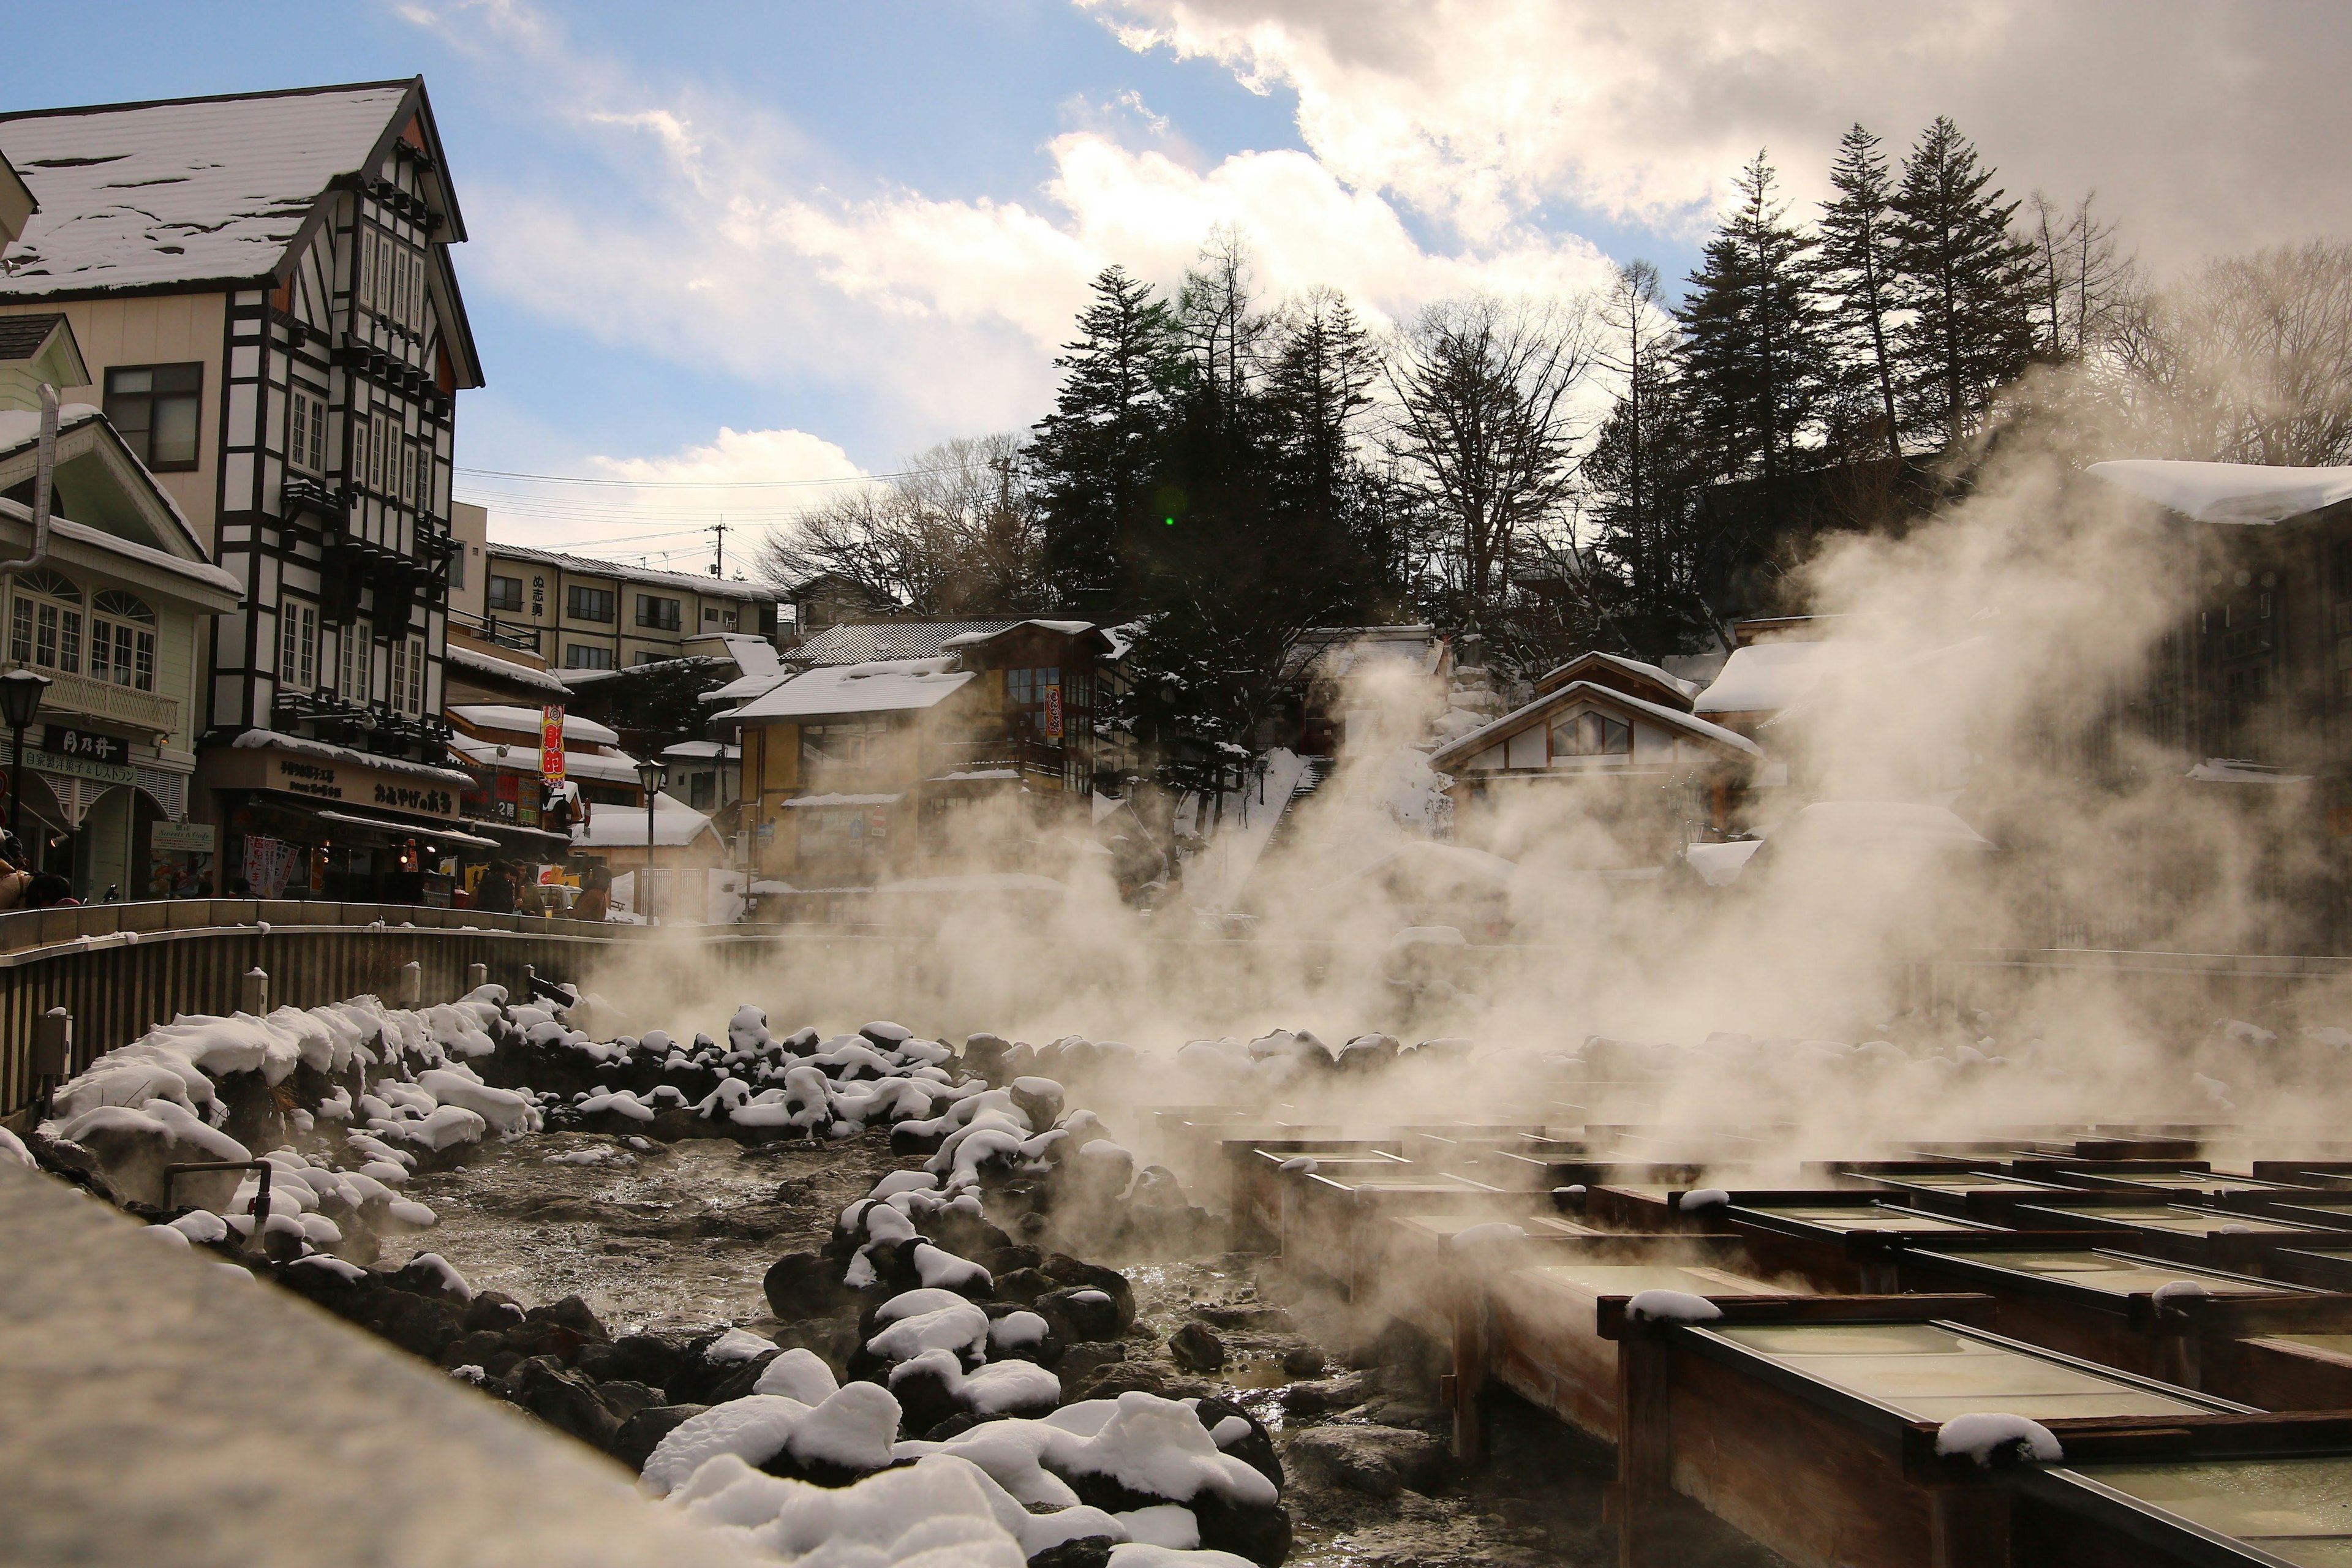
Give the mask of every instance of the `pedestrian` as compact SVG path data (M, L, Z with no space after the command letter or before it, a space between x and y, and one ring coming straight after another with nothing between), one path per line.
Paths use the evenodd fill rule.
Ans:
M519 914L544 918L548 912L547 900L537 879L527 868L518 868L517 878L519 885L514 911Z
M509 914L516 911L516 884L505 861L494 860L487 868L478 884L475 898L475 909L486 913Z
M610 919L610 891L612 877L608 868L601 865L589 867L583 878L582 891L572 910L572 919L586 921L604 922Z
M79 907L80 901L73 896L71 884L65 877L52 873L43 873L33 877L25 889L24 901L26 907L38 909L63 907Z
M0 912L28 907L27 891L34 879L33 873L24 865L21 847L12 836L8 836L4 846L0 844Z

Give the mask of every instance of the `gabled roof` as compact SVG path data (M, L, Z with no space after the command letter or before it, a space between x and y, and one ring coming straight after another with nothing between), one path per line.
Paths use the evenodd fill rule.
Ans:
M99 408L86 404L64 404L59 409L53 508L55 515L175 562L210 566L210 556L172 496L130 449ZM32 478L37 466L40 416L33 411L0 408L0 492Z
M1589 681L1577 681L1568 684L1438 748L1430 758L1432 767L1441 771L1474 757L1484 750L1543 721L1579 700L1591 700L1639 713L1688 739L1748 758L1762 759L1762 749L1742 735L1680 710Z
M506 704L459 704L448 708L449 716L476 730L536 736L541 728L542 710ZM593 721L567 713L562 723L566 742L576 742L617 747L620 736L612 729Z
M0 317L0 363L24 363L46 357L56 360L58 375L49 381L53 386L79 386L91 384L92 381L65 312L47 312Z
M1620 678L1642 683L1654 690L1657 699L1687 712L1701 689L1697 683L1683 680L1657 666L1599 650L1592 650L1576 656L1540 677L1534 685L1538 694L1547 694L1572 681L1591 677L1603 669ZM1601 676L1600 684L1614 684L1611 679Z
M980 647L1014 632L1033 628L1051 634L1076 638L1092 637L1097 652L1107 650L1110 645L1109 640L1094 623L1081 620L1028 618L1016 621L992 631L971 631L948 639L940 645L942 651L957 651Z
M1844 667L1874 645L1843 641L1780 641L1752 644L1734 650L1715 680L1698 696L1693 707L1696 713L1776 712L1792 706L1814 689L1824 677Z
M1427 624L1313 628L1307 628L1285 656L1279 677L1286 681L1305 679L1339 679L1354 672L1358 666L1380 662L1398 664L1418 674L1434 676L1444 666L1446 640Z
M2229 463L2126 458L2092 464L2087 473L2195 521L2213 524L2261 525L2280 522L2352 499L2352 467L2281 467Z
M315 222L329 192L380 163L408 118L424 107L422 79L289 90L0 114L0 141L41 205L0 264L0 297L33 297L272 279ZM452 241L465 238L453 196L443 180L438 187Z
M976 633L993 634L1020 623L1018 616L959 621L848 623L828 626L785 653L785 662L803 667L828 666L933 657L946 650L953 640Z
M951 658L933 658L879 661L823 668L804 671L739 709L717 716L740 721L814 719L892 711L919 710L932 707L975 679L971 673L949 669Z

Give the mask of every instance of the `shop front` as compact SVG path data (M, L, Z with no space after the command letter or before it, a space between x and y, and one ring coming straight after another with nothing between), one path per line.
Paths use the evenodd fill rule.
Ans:
M223 890L228 895L449 906L466 864L499 851L499 843L464 825L460 800L471 783L463 771L373 756L354 750L287 737L253 732L205 754L198 773L221 833Z
M210 869L209 858L193 854L194 837L180 830L187 799L185 763L176 769L155 749L83 723L37 723L27 730L19 833L33 869L66 878L76 898L87 903L190 895ZM17 783L8 736L0 732L0 791L13 790ZM191 893L178 893L183 881Z

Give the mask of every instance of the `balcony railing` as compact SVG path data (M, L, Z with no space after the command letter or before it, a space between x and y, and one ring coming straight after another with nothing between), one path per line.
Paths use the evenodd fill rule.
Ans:
M181 724L179 700L131 687L42 668L37 670L52 680L42 700L43 712L62 712L99 719L163 735L177 734Z

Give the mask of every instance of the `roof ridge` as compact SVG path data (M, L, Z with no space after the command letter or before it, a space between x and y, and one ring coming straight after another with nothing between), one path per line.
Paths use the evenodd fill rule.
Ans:
M408 89L422 81L421 74L410 78L230 93L203 95L32 110L0 110L0 123L31 119L121 112L157 108L320 95L382 89Z

